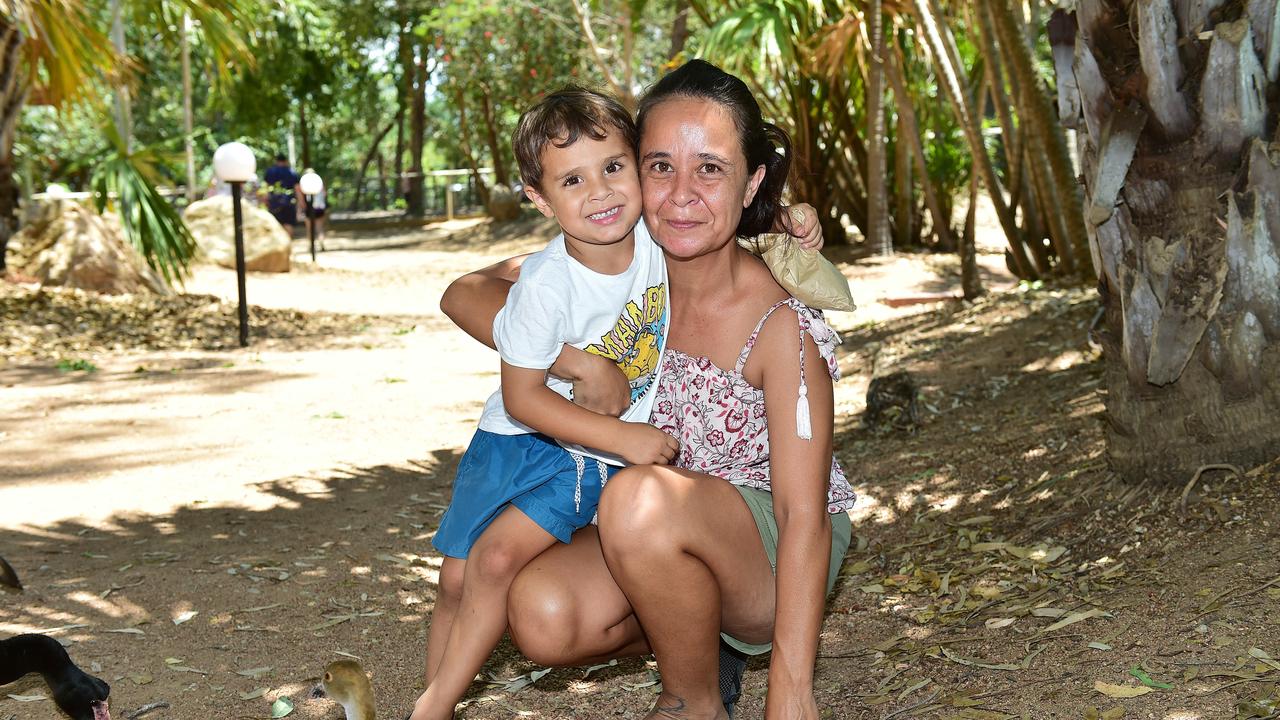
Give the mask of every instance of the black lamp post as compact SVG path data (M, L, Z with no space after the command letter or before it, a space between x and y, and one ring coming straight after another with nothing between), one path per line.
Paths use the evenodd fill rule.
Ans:
M317 219L314 214L313 204L315 195L323 191L324 185L321 177L313 172L307 172L301 176L299 183L300 189L306 199L306 216L308 220L311 262L316 262L316 227Z
M232 192L234 217L234 237L236 256L237 286L238 292L239 343L241 347L247 347L249 331L245 281L245 254L243 238L243 224L241 202L243 184L253 177L256 166L256 162L252 150L240 142L230 142L219 147L214 154L214 162L215 172L220 179L230 184Z

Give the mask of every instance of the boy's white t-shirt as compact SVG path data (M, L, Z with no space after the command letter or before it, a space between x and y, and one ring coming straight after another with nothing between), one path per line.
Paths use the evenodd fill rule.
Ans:
M605 275L591 270L567 254L563 233L525 260L505 305L495 317L492 336L503 361L516 367L545 370L553 364L565 344L614 360L630 381L632 405L620 418L629 422L649 422L669 321L666 265L662 250L652 239L642 219L635 226L633 259L629 267L618 275ZM535 433L506 413L500 388L487 401L478 426L484 431L506 435ZM619 456L562 443L567 448L614 465L625 464ZM548 376L546 386L570 399L571 383Z

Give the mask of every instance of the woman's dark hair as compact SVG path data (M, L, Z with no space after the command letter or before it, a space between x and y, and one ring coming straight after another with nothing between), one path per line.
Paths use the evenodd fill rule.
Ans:
M749 174L762 164L765 168L765 175L751 204L744 210L736 231L736 236L747 238L770 232L781 210L781 196L787 181L792 159L791 140L782 129L763 120L759 105L745 83L738 78L703 60L695 59L666 75L650 88L639 104L637 125L642 138L647 113L666 100L677 98L705 99L718 103L729 111L737 128L743 153L747 160Z

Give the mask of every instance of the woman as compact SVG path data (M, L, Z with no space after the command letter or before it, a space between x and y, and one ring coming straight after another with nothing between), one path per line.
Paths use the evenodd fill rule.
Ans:
M509 600L511 637L530 659L547 665L576 665L653 652L663 677L663 691L650 718L727 718L717 683L718 637L746 655L772 651L766 717L818 718L812 677L824 603L848 543L853 493L832 456L834 349L838 340L818 314L787 296L760 261L739 247L735 239L767 232L775 223L790 162L790 142L781 130L762 121L757 103L741 80L697 59L661 79L641 101L639 162L646 224L667 255L672 316L653 422L682 441L676 466L624 468L606 485L599 507L599 527L580 530L571 543L546 550L515 580ZM514 265L508 263L457 281L442 299L442 307L463 329L484 340ZM609 361L566 350L555 372L580 380L576 400L608 411L621 375Z

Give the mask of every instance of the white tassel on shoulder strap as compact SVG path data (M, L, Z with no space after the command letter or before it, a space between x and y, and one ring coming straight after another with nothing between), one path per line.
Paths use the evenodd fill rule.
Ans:
M807 396L807 388L803 383L800 387L796 410L796 431L799 439L810 440L812 435L809 402Z

